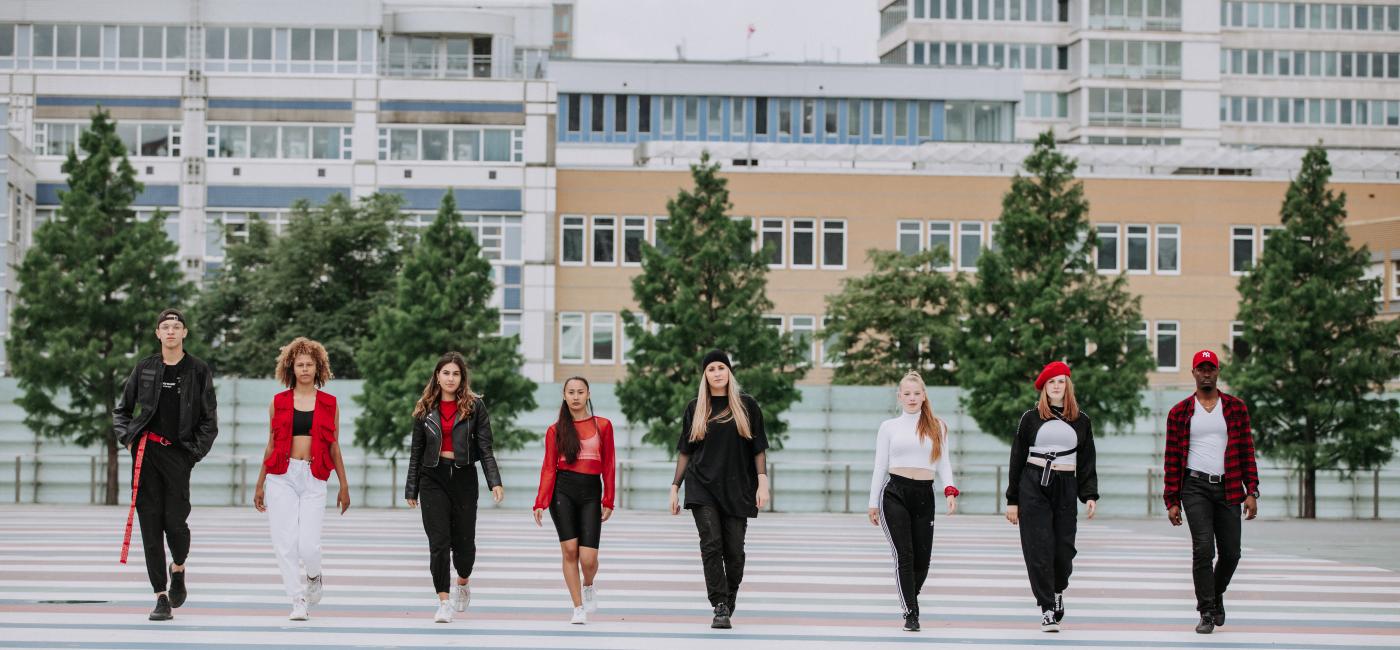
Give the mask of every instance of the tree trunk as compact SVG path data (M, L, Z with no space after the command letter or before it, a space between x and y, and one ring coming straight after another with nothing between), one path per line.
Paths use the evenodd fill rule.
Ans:
M117 499L119 484L118 479L119 471L118 454L119 446L115 431L110 428L105 438L105 445L107 453L106 478L106 486L104 500L105 505L118 505ZM112 414L115 408L114 396L108 395L107 413Z
M1316 519L1316 496L1315 492L1316 484L1316 474L1317 470L1313 462L1309 462L1305 464L1303 477L1304 481L1303 518L1308 519Z

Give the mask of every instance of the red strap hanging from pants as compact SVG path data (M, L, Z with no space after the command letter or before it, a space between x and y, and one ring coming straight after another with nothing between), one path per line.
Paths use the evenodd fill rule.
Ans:
M120 563L126 565L131 541L133 524L135 513L143 459L147 435L142 435L139 441L135 456L133 473L131 502L125 527L124 537L120 555Z

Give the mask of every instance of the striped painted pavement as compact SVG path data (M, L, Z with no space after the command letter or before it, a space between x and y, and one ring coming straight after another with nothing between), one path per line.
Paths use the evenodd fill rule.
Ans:
M1212 636L1195 635L1189 548L1181 534L1142 534L1110 520L1080 521L1075 573L1066 596L1067 615L1060 634L1042 634L1025 575L1015 529L999 518L984 516L941 517L937 520L933 564L921 598L923 632L902 632L890 556L881 532L860 515L764 514L749 527L747 569L732 630L711 630L693 521L685 515L620 510L604 527L598 589L602 608L585 627L569 625L570 606L559 571L558 545L549 522L537 529L526 511L482 508L471 608L450 625L431 622L436 602L427 568L426 542L416 510L353 509L343 517L328 514L324 534L326 596L307 622L290 622L263 516L248 508L196 508L191 518L190 598L170 622L146 621L152 600L137 539L128 566L117 564L125 507L0 506L0 647L140 648L403 647L684 649L689 648L886 648L923 646L1126 648L1400 648L1400 574L1378 568L1249 550L1249 527L1245 528L1245 555L1227 598L1229 621ZM1318 536L1327 536L1327 523L1318 523Z

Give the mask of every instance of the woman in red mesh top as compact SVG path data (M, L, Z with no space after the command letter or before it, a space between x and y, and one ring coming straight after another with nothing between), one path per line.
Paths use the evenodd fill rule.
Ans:
M565 381L563 398L557 422L550 426L545 436L545 453L533 514L537 525L542 525L542 514L547 507L558 534L563 558L562 569L574 608L571 623L586 624L588 614L597 610L597 597L593 584L598 568L598 548L602 524L613 513L615 489L615 457L612 423L593 414L589 384L582 377L572 377Z

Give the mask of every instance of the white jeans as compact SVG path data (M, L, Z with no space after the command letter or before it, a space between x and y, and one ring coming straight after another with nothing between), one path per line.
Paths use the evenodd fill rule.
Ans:
M280 475L268 475L265 484L265 502L269 518L271 538L283 583L288 596L294 599L304 593L297 560L304 564L307 576L319 576L321 572L321 530L326 501L327 482L313 477L307 460L290 459L287 472Z

